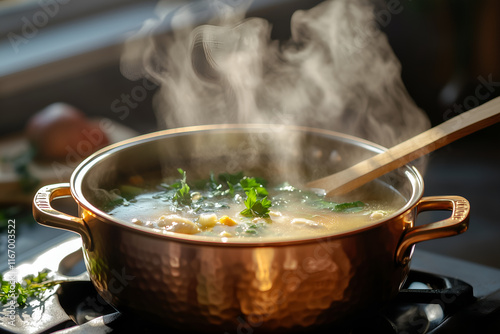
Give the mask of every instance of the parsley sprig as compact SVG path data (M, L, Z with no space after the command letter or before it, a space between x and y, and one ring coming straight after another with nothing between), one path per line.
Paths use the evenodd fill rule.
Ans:
M240 214L247 217L269 217L269 210L272 205L272 201L267 198L268 192L263 183L263 181L256 178L245 178L240 181L240 186L244 189L247 197L244 202L247 209L242 210Z
M265 197L261 198L258 193L257 188L250 188L246 193L247 197L244 203L245 203L246 209L242 210L240 214L247 217L253 217L251 216L260 217L265 217L265 218L269 217L269 209L272 205L272 202Z
M22 282L12 282L8 280L4 280L3 276L0 274L1 287L0 292L0 303L5 304L12 300L13 294L19 308L23 308L27 306L30 300L36 298L41 298L42 294L48 289L60 283L57 281L48 281L49 269L44 269L36 275L28 275L22 278Z
M234 196L236 192L243 190L239 184L239 183L244 177L243 172L239 172L234 174L227 173L223 173L219 174L217 179L213 173L210 174L210 178L208 182L208 189L210 189L212 193L212 196L224 196L229 195Z
M200 189L209 189L212 196L218 196L223 197L229 195L234 196L239 193L247 195L244 202L246 207L241 213L244 217L269 217L269 209L273 203L267 197L269 193L265 187L267 181L261 178L244 176L243 172L239 172L234 174L226 173L219 174L217 178L212 172L209 179L196 182L193 187ZM189 185L188 185L186 172L180 168L178 170L182 177L179 181L169 185L163 185L168 189L175 189L175 193L172 198L178 204L192 207L193 203Z
M178 172L180 173L182 177L180 181L179 182L172 185L173 188L177 189L175 194L173 198L178 204L183 205L189 206L192 204L192 200L190 192L190 188L186 181L187 177L187 175L185 171L180 168L178 168Z

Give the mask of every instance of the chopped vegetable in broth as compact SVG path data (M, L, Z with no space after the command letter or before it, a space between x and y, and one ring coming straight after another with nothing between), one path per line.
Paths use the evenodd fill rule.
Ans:
M113 192L113 200L105 205L105 211L119 219L135 225L149 227L164 234L168 232L225 238L244 238L250 241L260 238L268 239L283 238L304 238L322 236L359 228L381 220L391 214L405 203L403 197L393 196L379 196L390 200L381 200L334 202L313 191L299 189L288 183L269 185L266 179L246 175L242 172L234 174L224 173L216 176L212 173L206 180L189 180L186 172L178 168L179 178L149 186L145 184L140 176L130 177L129 182ZM385 192L393 192L387 188Z

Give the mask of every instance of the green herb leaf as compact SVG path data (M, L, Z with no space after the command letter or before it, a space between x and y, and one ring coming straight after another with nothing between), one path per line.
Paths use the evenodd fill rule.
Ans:
M182 178L180 181L180 186L176 192L173 198L176 201L181 205L191 205L192 202L190 192L190 188L187 183L186 180L187 177L186 172L179 168L178 171L182 176Z
M239 213L245 216L250 217L254 216L261 217L269 217L269 209L272 205L271 201L267 199L267 197L262 198L258 200L258 194L256 188L252 188L246 192L247 197L244 203L245 203L246 208Z
M256 202L252 207L252 212L256 215L262 217L269 217L269 209L272 205L272 202L265 197Z
M210 175L208 182L208 189L212 191L220 190L222 187L223 186L219 183L217 181L213 172L211 172Z
M244 177L244 175L242 171L234 174L226 173L222 173L218 175L219 180L224 184L230 183L233 185L238 184Z
M268 195L268 192L264 186L258 179L245 177L240 182L240 184L245 191L246 192L253 188L254 189L256 190L258 196L259 196L263 197Z
M353 212L361 210L364 206L365 205L363 202L359 201L354 201L356 202L348 202L344 203L336 204L332 211L339 212Z
M251 189L247 192L246 191L247 198L246 198L244 203L246 207L246 209L242 210L240 213L244 216L250 217L253 216L252 208L253 206L257 201L257 193L255 190Z
M46 290L60 283L55 281L48 281L48 269L45 269L36 275L28 275L23 278L21 283L17 282L14 283L13 295L17 296L16 301L19 308L23 308L27 306L30 299L36 298L40 298ZM7 281L3 279L3 276L0 276L1 283L0 302L4 304L8 303L12 294L11 287L11 281Z
M336 212L355 212L359 211L363 209L365 205L362 201L347 202L343 203L338 203L326 200L322 197L318 196L308 195L309 200L311 201L311 205L317 208L322 209L330 210Z
M229 188L228 191L230 195L234 196L235 191L235 187L229 182L227 182L228 188Z

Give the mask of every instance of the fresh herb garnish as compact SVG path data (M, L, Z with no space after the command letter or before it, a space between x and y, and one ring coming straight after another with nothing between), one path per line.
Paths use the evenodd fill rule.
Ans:
M258 178L245 177L238 182L245 192L247 197L244 203L245 203L246 208L240 212L243 216L250 217L254 216L259 217L269 217L269 209L272 205L272 202L267 198L268 192L265 186L266 181L262 179Z
M5 304L12 300L12 296L15 296L19 308L23 308L27 306L30 300L36 298L40 298L46 290L60 283L57 281L48 281L48 276L49 270L45 269L36 275L28 275L23 278L21 282L12 282L4 279L2 275L0 275L1 284L0 295L0 303Z
M235 185L239 183L244 177L244 173L242 171L234 174L226 173L222 173L218 175L218 179L223 183Z
M177 190L173 198L178 204L183 205L187 205L187 206L191 205L192 201L190 192L190 188L186 181L187 177L185 171L180 168L178 168L178 172L182 175L180 182L174 187L178 189Z
M317 199L312 201L312 205L318 208L330 210L334 212L355 212L359 211L363 209L365 205L362 201L347 202L343 203L339 203L328 201L322 198Z
M218 175L218 179L219 179L221 183L218 187L222 190L217 193L214 193L214 195L223 196L229 195L234 196L238 192L242 191L241 187L240 182L244 177L243 171L235 174L226 173L222 173Z
M177 168L181 178L170 184L162 183L161 187L165 189L165 193L153 195L153 199L161 199L177 211L185 210L186 205L194 213L213 212L226 208L244 199L245 208L239 213L245 217L261 217L268 218L271 206L280 207L286 207L289 202L298 201L319 209L349 213L363 210L366 205L360 201L340 203L329 201L325 197L312 192L298 189L286 182L274 189L277 193L273 195L273 203L269 197L269 193L266 187L267 181L261 178L245 176L243 172L233 173L221 173L216 176L211 172L208 179L191 181L188 185L187 174L183 169ZM118 198L128 205L127 201L142 193L140 188L133 186L122 186L122 197ZM218 201L214 203L208 199L217 197ZM191 189L200 190L192 193Z
M249 178L245 177L240 181L240 185L241 185L245 192L247 192L253 189L257 192L258 196L267 196L268 192L262 182L255 178Z
M350 212L354 211L358 211L362 209L363 208L365 204L363 202L359 201L354 201L356 202L349 202L336 204L333 210L333 211L338 212L344 212L348 211Z
M227 191L230 195L234 196L235 192L235 188L234 185L228 182L227 185L228 185L228 189Z
M239 184L240 180L244 177L242 172L234 174L224 173L218 175L217 178L213 172L211 172L208 180L206 179L202 180L198 180L191 182L193 187L202 191L209 191L209 196L221 196L234 195L236 191L242 190Z
M210 175L209 179L207 183L208 189L211 191L220 191L222 188L222 184L218 183L213 172L211 172Z
M272 205L271 201L267 199L267 196L259 199L259 196L256 188L250 188L246 193L247 197L244 203L245 203L246 208L240 212L243 216L250 217L254 216L261 217L269 217L269 209Z

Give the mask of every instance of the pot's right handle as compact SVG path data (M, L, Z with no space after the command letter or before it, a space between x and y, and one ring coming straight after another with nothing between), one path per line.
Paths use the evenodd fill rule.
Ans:
M470 210L469 202L465 198L458 196L438 196L434 197L425 197L420 200L416 207L416 214L424 211L437 210L448 210L452 211L450 218L420 226L416 226L411 228L404 234L396 252L396 264L406 265L410 259L414 244L423 241L456 235L466 231L468 227Z
M92 247L91 236L88 226L82 218L72 216L54 209L51 205L52 200L57 198L64 197L71 195L70 187L69 183L59 183L45 186L38 190L34 198L33 205L33 215L36 221L40 224L56 228L72 231L78 233L81 237L84 245L89 251Z

